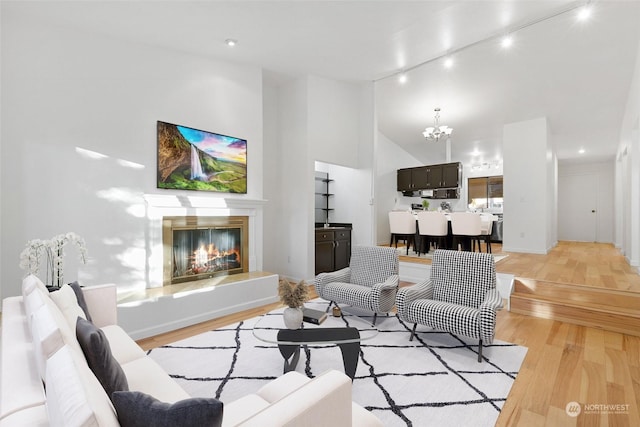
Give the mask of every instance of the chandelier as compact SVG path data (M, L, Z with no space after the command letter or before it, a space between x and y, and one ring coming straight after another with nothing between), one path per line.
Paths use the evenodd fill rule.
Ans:
M436 114L434 120L434 127L427 127L423 133L423 135L427 140L432 141L438 141L445 136L449 137L453 129L445 125L439 126L440 112L440 108L435 108Z

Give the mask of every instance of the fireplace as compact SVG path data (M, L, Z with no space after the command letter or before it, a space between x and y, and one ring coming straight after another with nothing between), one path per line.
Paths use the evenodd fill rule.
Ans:
M248 247L248 216L216 216L212 217L194 216L183 216L181 217L163 217L163 254L164 258L163 281L165 285L208 278L216 276L248 272L248 262L249 258Z

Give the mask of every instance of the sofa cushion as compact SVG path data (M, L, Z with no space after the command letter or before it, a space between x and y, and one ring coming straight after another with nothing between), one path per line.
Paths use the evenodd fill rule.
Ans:
M49 427L50 425L47 415L46 407L43 400L43 403L38 405L25 408L1 418L0 421L0 427L15 427L19 426L38 427Z
M75 292L77 303L84 313L85 317L88 321L92 321L92 319L88 309L87 304L84 297L83 291L77 281L67 284Z
M2 302L2 333L0 341L0 360L2 364L2 370L0 374L0 419L3 419L13 413L35 405L44 405L45 399L42 381L39 375L35 358L35 351L31 337L31 333L26 322L26 316L22 297L7 297Z
M87 320L78 316L76 324L76 334L80 345L90 368L104 388L108 396L111 397L113 392L118 391L129 391L127 379L120 365L112 355L109 343L104 333Z
M36 289L28 295L25 307L27 317L30 321L28 322L35 351L35 358L38 363L40 376L44 379L44 364L47 358L61 346L59 339L61 337L64 344L68 345L79 355L83 355L74 333L70 328L64 316L49 296L48 290L45 294L41 290ZM43 342L45 346L43 350L42 346Z
M84 312L78 303L76 295L71 286L63 285L58 291L50 293L50 297L63 314L70 328L75 329L76 327L76 319L79 317L86 319Z
M29 331L31 331L32 325L32 316L39 308L45 304L45 299L49 296L45 294L38 290L37 291L33 291L23 297L26 319Z
M162 402L147 394L140 392L114 392L112 399L121 427L144 427L148 426L161 427L197 427L206 426L215 427L222 425L223 411L223 402L213 398L191 398L179 401L173 404Z
M251 408L244 409L245 417L240 419L243 426L254 426L258 427L269 426L293 427L304 425L318 425L318 420L330 421L329 425L337 427L350 427L352 423L351 379L343 373L336 370L329 370L294 390L262 409L255 411ZM232 412L238 411L234 401L232 404L226 405L225 418ZM331 408L330 413L327 412L327 408Z
M23 280L22 285L22 292L23 298L30 294L34 289L39 289L47 294L48 290L42 281L36 276L32 274L28 274Z
M61 331L54 319L49 307L43 304L32 314L31 330L31 334L34 347L34 354L39 374L42 380L45 380L46 360L65 345L64 339Z
M46 379L46 406L51 426L92 426L109 427L118 425L117 417L103 388L85 363L78 358L74 357L75 352L66 345L47 360Z
M295 371L290 371L263 386L258 390L257 394L268 402L271 403L276 401L287 395L311 381L311 379L305 375Z
M249 418L254 414L259 412L269 407L270 403L256 394L248 394L232 402L225 405L223 422L223 426L237 426Z
M149 357L144 357L132 361L122 365L124 371L128 382L130 391L139 391L150 395L163 402L172 403L192 397L182 389L175 380L174 380L161 368L159 364Z
M104 333L111 347L112 354L118 362L122 365L137 359L145 357L146 354L126 332L119 325L110 325L100 328Z

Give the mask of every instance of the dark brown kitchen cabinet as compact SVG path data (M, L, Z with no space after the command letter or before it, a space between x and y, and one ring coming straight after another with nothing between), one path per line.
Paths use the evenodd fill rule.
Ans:
M412 189L417 190L427 188L429 181L429 170L425 167L421 167L417 168L411 168Z
M450 163L441 165L442 166L441 181L441 188L454 188L460 186L461 176L461 163Z
M441 188L442 180L442 165L432 165L430 166L424 166L427 170L427 177L428 177L425 189L434 189Z
M351 251L351 230L338 228L324 228L315 230L315 274L326 272L336 271L349 266Z
M348 267L349 265L351 253L351 230L338 230L334 232L335 249L334 247L334 269L337 270Z
M399 169L397 172L397 191L410 191L413 189L412 184L412 169Z
M462 167L460 162L434 165L411 168L399 169L397 172L397 191L415 191L427 189L454 188L460 187Z

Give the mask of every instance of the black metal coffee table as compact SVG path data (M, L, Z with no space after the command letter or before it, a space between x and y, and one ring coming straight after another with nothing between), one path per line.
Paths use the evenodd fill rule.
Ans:
M265 314L254 327L253 334L258 340L278 345L279 350L284 359L284 373L295 369L299 360L301 347L314 346L338 346L342 354L345 374L353 379L355 375L359 356L360 342L375 337L378 333L378 329L367 320L352 314L343 312L340 317L329 316L321 325L303 322L301 329L294 330L283 328L284 322L282 315L283 308Z

